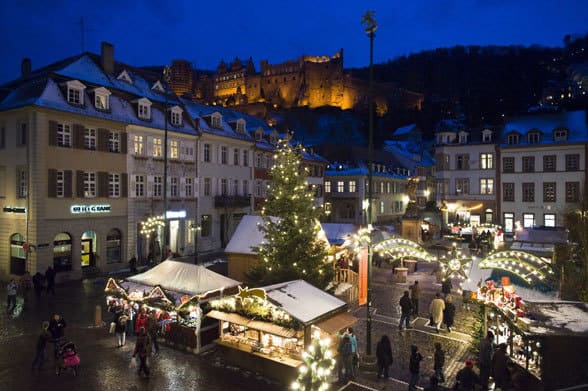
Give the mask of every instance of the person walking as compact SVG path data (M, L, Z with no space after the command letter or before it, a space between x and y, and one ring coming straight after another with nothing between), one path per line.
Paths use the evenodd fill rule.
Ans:
M411 354L409 362L410 380L409 379L408 391L412 391L416 390L416 386L419 380L420 374L420 362L422 361L423 357L418 350L418 347L415 345L411 345Z
M355 379L359 365L359 359L358 346L357 337L354 333L353 327L347 327L347 333L350 339L352 348L351 363L351 371L350 373L352 381Z
M150 370L147 365L147 358L149 354L149 346L150 344L149 337L144 327L139 328L139 334L137 338L132 358L138 357L140 362L138 370L139 375L143 374L144 377L149 377L150 374Z
M429 308L430 318L432 322L436 329L436 332L439 333L440 331L440 326L443 320L443 312L445 309L445 303L441 297L441 296L438 292L435 297L430 304Z
M492 332L488 331L485 338L480 341L479 348L479 360L478 364L480 369L480 382L483 391L488 391L488 384L492 366L492 360L494 349L494 336Z
M452 285L451 279L452 278L448 277L443 280L441 290L445 297L451 293Z
M452 326L453 328L456 309L454 303L453 305L453 300L451 295L447 295L445 301L445 308L443 312L443 320L447 327L448 332L451 333L451 328Z
M159 327L158 320L156 314L156 310L152 310L148 316L146 325L149 336L152 343L153 351L154 355L157 355L159 352L159 346L157 338L159 333Z
M49 265L45 273L45 277L47 284L47 292L49 295L50 291L54 296L55 294L55 287L54 289L55 281L55 273L54 269L50 266Z
M415 284L410 286L410 296L412 307L412 313L415 317L418 316L419 308L419 301L421 290L418 280L413 283Z
M45 277L44 276L44 275L39 272L36 272L32 279L33 285L37 300L41 299L41 294L43 290L44 286L43 287Z
M377 378L379 379L383 377L385 379L389 379L389 366L393 363L393 359L391 345L390 341L387 335L383 335L380 340L377 344L376 351L376 356L377 360L378 370Z
M344 334L339 333L340 341L338 348L338 379L340 383L345 384L351 379L351 375L352 371L351 367L352 355L352 344L349 336L346 331Z
M12 314L12 313L16 307L16 301L18 289L18 286L14 279L11 279L7 285L7 314Z
M54 345L54 356L57 360L59 353L60 346L64 341L64 330L66 326L66 322L62 316L58 314L54 314L53 318L49 322L48 330L51 336L51 340Z
M42 370L46 355L46 348L47 342L52 338L48 330L49 326L49 322L45 320L42 324L41 331L37 339L36 345L35 356L31 366L31 371L38 370Z
M139 335L141 327L142 328L147 329L147 316L145 307L141 307L137 316L135 319L135 323L134 328L135 335Z
M495 385L495 389L505 389L509 380L509 373L507 364L509 360L506 350L506 343L502 343L498 345L498 346L492 357L492 375L494 379Z
M441 343L437 342L435 343L434 360L434 365L435 375L439 383L444 383L445 381L444 372L443 368L445 363L445 353L442 349Z
M401 309L401 316L399 326L399 330L403 331L402 330L403 326L402 326L404 321L406 329L410 329L409 323L410 321L410 314L412 309L412 305L411 301L409 297L409 291L405 291L399 302Z
M19 283L23 296L23 310L27 310L27 304L29 300L29 296L32 285L32 278L29 271L26 271L20 279Z
M115 329L115 334L117 338L117 348L121 347L125 345L126 339L127 323L129 318L124 311L120 306L117 311L117 315Z
M465 367L458 371L456 378L456 384L454 389L458 391L475 391L475 385L480 383L480 379L478 375L474 372L473 367L473 361L468 359L465 363Z

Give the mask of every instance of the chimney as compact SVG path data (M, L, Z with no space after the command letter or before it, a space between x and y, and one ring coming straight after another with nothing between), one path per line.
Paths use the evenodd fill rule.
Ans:
M28 76L31 72L31 67L32 67L30 58L25 58L22 60L21 67L21 76L23 77Z
M114 70L114 48L112 44L107 42L102 42L101 49L101 65L104 72L108 74L113 74Z

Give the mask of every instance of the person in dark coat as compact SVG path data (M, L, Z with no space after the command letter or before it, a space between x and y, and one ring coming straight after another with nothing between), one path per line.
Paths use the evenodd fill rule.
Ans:
M479 376L474 372L473 368L473 364L472 360L466 360L465 367L458 372L456 376L456 385L454 389L458 391L475 391L475 385L480 383Z
M43 287L45 277L44 276L44 275L39 272L37 272L33 277L32 282L33 280L33 285L34 289L37 299L40 299L44 286Z
M338 379L340 383L346 384L351 379L352 369L352 344L349 336L346 331L344 334L340 334L340 342L338 348Z
M422 361L423 357L418 350L418 347L415 345L411 345L411 354L409 362L410 379L408 387L408 391L412 391L416 390L416 386L418 382L420 375L420 362Z
M139 363L138 373L139 375L143 374L145 377L149 377L150 371L147 365L147 359L149 355L149 347L151 343L148 335L145 328L141 327L138 334L137 338L136 343L132 357L134 358L138 356L140 364Z
M448 277L443 280L441 289L442 293L446 296L450 294L451 293L452 285L451 278Z
M437 376L434 375L429 378L429 385L423 389L425 390L423 391L438 391L440 390L438 385L439 381L437 377Z
M435 343L434 360L434 368L436 377L441 383L445 382L445 379L443 371L444 366L445 362L445 353L442 349L441 343Z
M418 280L413 283L415 284L410 286L410 295L412 306L412 313L414 316L418 316L419 306L419 302L421 290Z
M452 296L448 294L445 300L445 308L443 314L443 320L447 327L448 332L451 332L451 327L453 327L456 309L454 304L452 302Z
M55 273L54 269L50 266L46 270L45 274L45 278L47 282L47 293L51 293L55 294L55 287L54 289L55 281Z
M509 379L509 373L507 365L508 361L508 356L506 350L507 345L504 343L498 344L498 346L492 358L492 375L494 379L495 384L495 388L499 388L501 389L505 388L508 383Z
M399 329L402 330L402 325L404 321L406 329L412 328L409 325L410 320L410 316L412 308L412 304L409 296L409 292L407 289L404 293L399 302L401 309L401 316L399 325Z
M37 340L36 346L35 355L31 368L31 370L42 370L45 359L45 354L47 342L52 338L48 330L49 324L48 320L42 323L42 328Z
M383 335L377 345L376 350L377 363L378 367L378 372L377 377L378 379L382 377L387 380L389 376L389 366L393 363L393 359L390 340L387 335Z
M59 354L59 349L60 345L64 340L64 330L66 326L66 323L62 316L58 314L55 314L49 323L48 330L51 335L51 340L54 344L54 356L57 358Z
M479 363L478 363L480 370L480 381L483 391L487 391L489 378L492 370L492 358L494 351L494 336L492 332L488 330L486 337L480 341L479 348Z

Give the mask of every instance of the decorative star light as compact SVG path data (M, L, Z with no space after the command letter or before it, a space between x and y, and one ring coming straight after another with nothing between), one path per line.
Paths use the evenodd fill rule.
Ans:
M444 274L444 279L452 277L457 277L466 281L469 277L469 272L472 262L472 258L462 256L461 252L457 248L455 243L453 247L449 252L449 256L440 258L439 260L441 267L441 269Z

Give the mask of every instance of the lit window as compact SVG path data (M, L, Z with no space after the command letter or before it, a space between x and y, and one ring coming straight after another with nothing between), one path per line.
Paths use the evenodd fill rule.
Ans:
M65 172L62 170L57 170L56 175L56 197L61 198L63 198L65 193Z
M89 198L96 197L96 173L92 172L84 172L84 197Z
M179 157L179 148L178 141L173 140L171 141L170 142L170 158L173 159L178 159Z
M162 143L162 139L160 138L154 138L153 141L153 157L157 158L161 158L163 155Z
M325 193L330 193L331 191L331 182L329 181L325 181L324 186Z
M120 187L121 185L120 174L109 174L109 197L120 197Z
M341 193L344 192L344 182L342 181L338 181L337 184L337 192Z
M95 150L96 148L96 138L97 133L96 129L87 128L85 129L84 142L84 146L86 149Z
M357 191L356 186L356 181L352 180L350 181L349 182L349 192L351 192L353 193Z
M109 150L110 152L119 153L121 150L121 139L120 141L121 136L119 132L109 132Z
M480 169L486 170L495 168L493 166L493 154L489 153L482 153L480 156Z
M112 94L107 89L103 87L99 87L99 88L94 89L94 104L96 109L101 110L109 110L109 96Z
M493 194L493 179L489 178L484 178L480 179L480 194Z
M524 213L523 216L523 227L526 228L531 228L535 226L535 218L534 214L528 213Z
M544 226L547 227L556 227L556 215L554 214L545 214L544 217Z
M134 154L137 155L143 155L144 153L144 141L143 136L139 135L135 135L134 138Z

